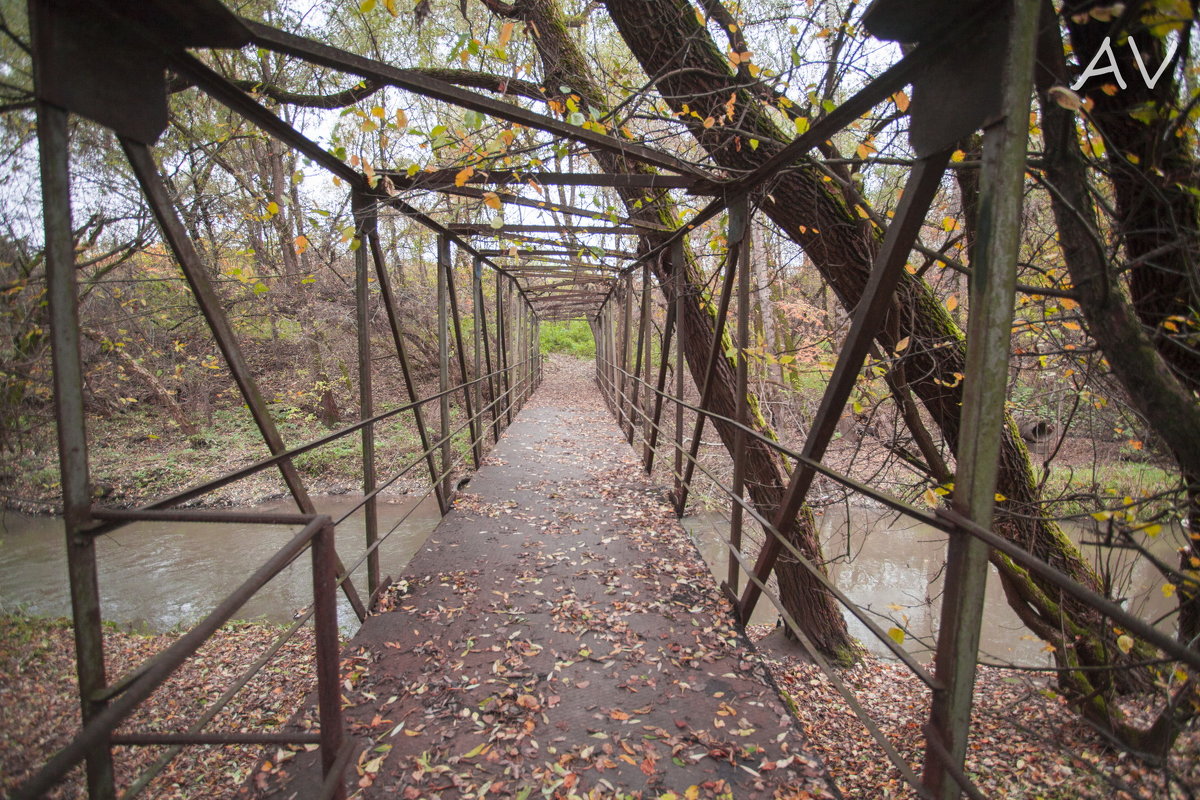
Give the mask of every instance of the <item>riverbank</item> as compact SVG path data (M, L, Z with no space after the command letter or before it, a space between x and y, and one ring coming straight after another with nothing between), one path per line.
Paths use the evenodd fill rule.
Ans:
M244 407L220 409L210 415L198 434L188 435L161 415L136 408L118 414L88 417L89 467L96 500L111 507L133 507L174 494L265 458L271 455ZM52 514L60 512L60 488L56 447L43 441L6 456L10 463L0 471L0 503L5 508L27 514ZM293 462L311 494L338 495L361 490L361 436L356 432L296 457ZM420 440L411 413L403 413L375 426L377 472L381 482L421 453ZM287 489L277 469L272 467L217 489L185 505L214 508L254 506L286 495ZM274 409L279 432L290 448L327 436L341 424L328 428L310 413L286 406ZM394 482L382 494L401 497L427 487L428 474L418 467ZM466 433L452 440L457 453L466 453ZM452 425L457 424L458 408L452 407Z

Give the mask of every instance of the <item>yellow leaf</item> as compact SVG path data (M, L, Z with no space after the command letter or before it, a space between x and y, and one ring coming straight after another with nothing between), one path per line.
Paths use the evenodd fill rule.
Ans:
M961 150L955 150L951 156L951 162L961 162L965 160L966 153Z
M374 9L376 5L376 0L363 0L360 5L360 12L365 14L368 13Z
M900 340L896 343L893 349L894 352L898 353L904 350L909 346L910 342L910 337L906 336Z
M300 235L294 238L295 249L298 255L304 252L309 248L309 239L304 235Z
M396 0L384 0L385 8L393 17L397 17L399 13L398 9L396 5Z
M502 202L496 192L489 192L484 193L482 198L486 206L495 210L502 210Z
M505 47L511 38L514 28L514 22L510 21L503 24L498 39L498 44L501 48Z
M371 112L372 116L379 118L383 118L385 115L385 109L381 106L377 105L372 107Z
M892 627L887 632L890 638L894 640L898 644L903 644L905 637L904 631L896 627Z
M700 796L700 788L696 785L691 785L685 790L684 794L685 800L697 800Z
M270 215L274 215L279 212L280 208L277 202L272 201L267 204L267 210Z
M942 227L945 232L953 232L958 226L957 222L953 217L945 216L942 221Z
M1000 503L998 502L1003 502L1008 499L1006 496L1000 493L995 493L994 498L995 502Z
M404 109L397 109L395 113L395 123L398 129L402 129L406 128L408 124L408 119Z
M1134 640L1126 634L1123 634L1117 637L1117 647L1123 652L1128 654L1132 649L1134 644Z
M1171 583L1165 583L1161 588L1162 593L1165 598L1170 598L1175 595L1176 590L1176 586Z
M953 311L957 308L959 303L958 299L956 295L950 295L945 302L945 306L948 311Z
M461 187L466 184L469 179L474 175L475 171L474 166L467 166L461 170L456 174L454 182L456 187Z

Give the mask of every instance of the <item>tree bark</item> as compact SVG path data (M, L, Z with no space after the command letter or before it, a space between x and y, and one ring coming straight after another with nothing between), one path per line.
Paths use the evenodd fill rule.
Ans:
M604 0L611 17L647 75L657 76L656 88L713 160L733 173L752 170L778 151L791 137L780 130L762 106L775 98L740 83L687 0L662 0L648 13L646 4L635 0ZM814 167L802 161L778 173L768 186L764 210L789 237L800 244L847 309L856 307L882 237ZM884 350L903 360L910 384L953 450L958 448L962 374L965 370L965 336L924 280L905 274L889 316L876 339ZM1062 666L1109 666L1116 651L1112 629L1099 614L1002 558L992 557L1019 616L1053 646ZM1083 585L1099 591L1101 586L1094 572L1058 526L1040 516L1038 491L1027 451L1010 419L1005 428L997 490L1007 498L997 509L997 530ZM1077 696L1106 696L1115 681L1127 678L1102 671L1068 673L1079 678ZM895 343L908 339L907 347L897 353ZM725 111L733 94L733 116ZM708 117L720 122L704 127ZM682 113L685 106L697 116Z

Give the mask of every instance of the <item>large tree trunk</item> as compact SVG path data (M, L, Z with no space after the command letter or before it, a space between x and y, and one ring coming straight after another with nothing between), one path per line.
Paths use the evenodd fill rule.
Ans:
M1130 267L1129 296L1122 289L1122 279L1100 244L1100 225L1076 131L1075 115L1045 97L1049 87L1070 83L1054 8L1046 4L1039 53L1038 87L1041 94L1046 176L1061 250L1088 328L1134 405L1169 448L1193 488L1200 473L1200 410L1194 390L1200 383L1197 361L1161 324L1170 314L1190 315L1194 306L1197 201L1181 189L1186 179L1197 182L1195 156L1161 134L1163 125L1132 123L1129 114L1145 101L1147 89L1138 75L1129 83L1129 91L1112 95L1094 86L1088 93L1096 103L1097 121L1111 138L1118 229ZM1195 707L1194 688L1187 683L1149 732L1123 732L1147 751L1163 752ZM1200 631L1200 592L1185 580L1179 588L1181 640L1191 645ZM1095 34L1106 26L1071 25L1079 63L1088 64L1101 42ZM1196 574L1191 559L1200 555L1200 543L1194 536L1180 552L1180 569L1185 574ZM1194 488L1186 494L1192 531L1200 530L1200 498ZM1168 75L1163 84L1173 87L1158 100L1169 107L1174 88ZM1126 156L1131 152L1141 165L1135 169ZM1164 168L1176 170L1167 186ZM1181 164L1191 164L1185 176L1178 173ZM1140 42L1149 46L1151 40L1143 35Z
M605 113L608 109L604 93L591 74L585 59L568 33L562 13L555 0L520 0L510 6L493 0L483 0L491 10L526 21L543 61L543 83L549 87L567 86L589 106ZM850 635L835 599L800 565L784 563L779 571L780 596L786 606L823 654L845 664L853 660L858 649ZM715 304L704 289L705 282L689 252L684 264L672 264L669 259L656 259L652 268L669 302L674 302L676 270L684 270L684 292L694 301L686 302L680 328L685 354L693 377L703 376L714 331ZM770 519L781 499L786 471L779 455L760 441L749 439L746 457L746 487L757 508ZM725 356L717 358L709 409L717 414L732 418L736 417L735 365ZM672 227L678 224L673 207L654 195L626 189L621 192L630 216ZM811 512L805 509L795 527L793 542L812 562L824 563ZM634 172L645 168L605 151L591 151L603 169L612 172ZM734 428L718 420L714 424L726 448L733 452ZM755 413L754 427L769 434L764 421ZM640 246L647 248L659 243L647 235ZM751 396L751 409L758 408Z
M605 0L605 7L647 75L658 76L656 87L677 114L687 105L699 118L679 114L693 136L718 164L732 171L747 171L759 166L790 139L762 109L775 98L753 94L730 70L727 62L687 0L663 0L651 8L638 0ZM772 179L763 208L788 236L801 245L847 309L852 309L860 298L881 237L815 169L801 161ZM876 340L888 352L903 359L911 386L953 449L958 446L962 375L965 371L964 335L924 280L905 274L889 316ZM993 557L1010 599L1020 617L1053 646L1060 665L1108 668L1118 653L1111 628L1100 615L1003 558ZM1038 493L1028 454L1011 421L1005 426L997 491L1007 498L997 509L997 530L1083 585L1099 590L1101 586L1092 569L1057 525L1039 516ZM1124 673L1073 670L1063 673L1073 695L1089 698L1107 715L1106 698L1116 681L1129 688L1139 684ZM732 119L724 120L731 93L736 99ZM703 121L710 116L724 122L704 127ZM909 340L901 355L894 348L900 340ZM758 147L750 147L749 135L758 140Z

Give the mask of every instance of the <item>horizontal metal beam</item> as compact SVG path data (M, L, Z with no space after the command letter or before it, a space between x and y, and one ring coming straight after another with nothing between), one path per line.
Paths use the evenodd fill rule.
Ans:
M638 161L685 175L708 177L696 167L673 156L635 143L585 129L554 117L542 114L435 79L416 71L399 69L327 44L293 34L244 18L240 18L250 31L254 43L260 47L401 89L559 136Z
M651 229L639 227L635 224L616 226L566 225L562 226L546 225L504 225L497 229L485 224L454 223L447 226L450 231L460 234L474 234L504 236L514 234L549 233L591 233L633 235Z
M535 255L552 255L569 256L578 255L584 252L595 257L636 258L638 254L626 251L597 248L602 250L602 256L597 256L590 247L582 247L573 249L527 248L510 248L502 250L498 249L480 249L479 253L486 256L505 257L517 257L522 258ZM516 256L512 255L514 249L516 250Z
M634 173L577 173L533 171L525 172L514 170L489 170L478 168L465 181L469 184L488 184L492 185L521 184L584 186L631 188L692 189L698 182L697 178L689 176ZM459 177L463 168L447 168L418 172L410 176L406 173L380 169L379 174L388 176L398 188L442 188L452 185L461 185Z
M506 192L494 191L492 193L505 204L517 205L532 208L551 211L562 214L612 222L614 215L608 212L586 209L542 199L533 199ZM475 187L463 186L455 187L436 188L432 190L447 194L483 199L485 191ZM640 228L665 232L674 230L663 225L645 222L636 222L626 217L616 217L616 223L626 225L636 224Z

